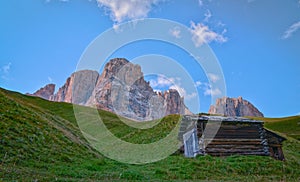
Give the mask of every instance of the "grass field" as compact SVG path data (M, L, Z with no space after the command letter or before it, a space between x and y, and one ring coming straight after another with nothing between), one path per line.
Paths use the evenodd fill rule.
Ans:
M84 138L78 127L73 111L73 105L66 103L56 103L0 89L0 181L96 181L111 180L115 181L146 180L160 181L164 180L171 181L194 180L249 181L300 181L300 144L299 140L300 132L299 127L300 117L278 118L263 118L266 127L288 138L283 144L283 148L286 160L285 162L275 160L269 157L255 156L238 156L222 157L200 156L192 159L183 157L181 153L175 153L164 159L157 162L140 165L134 165L118 162L105 157L90 146L89 142ZM178 123L178 115L171 115L159 121L152 121L148 123L156 126L148 129L132 128L121 122L117 116L109 112L99 111L105 125L115 136L132 143L151 143L165 137Z
M300 140L300 116L291 116L293 117L279 118L257 118L264 121L265 121L265 127L274 131L280 132L282 134L286 136L294 138L298 140Z

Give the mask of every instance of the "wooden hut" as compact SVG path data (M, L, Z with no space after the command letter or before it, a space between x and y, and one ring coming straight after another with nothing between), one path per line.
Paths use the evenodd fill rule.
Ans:
M270 156L271 156L276 159L280 160L284 160L284 155L282 149L282 142L287 139L283 138L285 137L282 137L275 133L266 129L265 128L266 132L266 137L268 141L269 149Z
M183 148L181 149L184 153L186 157L194 157L197 155L203 155L207 154L215 156L244 155L252 155L271 156L280 160L284 160L284 156L282 150L282 142L286 139L268 130L263 127L263 121L254 120L240 117L203 116L195 116L185 115L182 119L181 125L178 137L183 144Z

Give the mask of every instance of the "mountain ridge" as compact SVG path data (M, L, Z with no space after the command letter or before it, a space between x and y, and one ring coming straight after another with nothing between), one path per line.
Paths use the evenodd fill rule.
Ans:
M225 97L217 99L215 105L211 105L208 112L210 114L220 114L226 116L232 116L243 117L247 116L256 117L264 117L263 113L258 110L254 105L249 102L250 101L244 100L241 96L237 98L235 98Z
M170 89L164 92L155 92L149 82L145 81L140 65L134 64L123 58L113 58L105 66L102 73L100 75L97 71L87 70L78 71L69 76L64 84L55 94L53 91L53 84L49 84L39 90L31 95L41 97L51 101L72 103L81 105L94 107L113 112L121 116L141 121L158 119L171 114L189 114L191 113L185 105L183 96L182 98L178 91L173 89ZM48 94L52 92L52 96Z

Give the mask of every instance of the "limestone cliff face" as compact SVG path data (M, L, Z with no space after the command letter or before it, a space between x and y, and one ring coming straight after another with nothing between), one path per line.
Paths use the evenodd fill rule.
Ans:
M90 97L94 89L99 76L98 72L89 70L83 70L73 73L66 81L66 82L51 99L52 101L63 102L73 103L78 104L85 105L87 101Z
M184 103L183 99L179 94L177 90L171 89L162 93L158 92L154 92L149 83L144 80L143 74L139 65L133 64L122 58L116 58L109 61L105 66L101 75L100 75L95 71L85 70L74 73L68 78L66 82L49 100L60 102L66 102L95 107L99 109L102 109L110 111L122 116L137 120L148 120L157 119L170 114L187 114L189 112Z
M219 114L227 116L235 116L239 117L248 116L260 117L264 117L264 115L254 106L248 101L243 99L242 97L235 98L223 97L225 98L220 98L216 100L216 104L211 106L209 110L209 114Z
M133 64L125 59L117 58L109 61L104 68L103 72L99 78L93 93L86 105L91 106L95 106L100 109L108 110L116 113L119 115L138 120L146 120L157 119L170 114L184 114L185 106L183 100L176 90L159 93L154 92L149 83L144 80L143 74L139 65Z
M44 99L49 100L53 97L55 90L55 84L49 84L44 87L40 89L34 93L33 94L29 94L27 95L32 95L40 97Z
M170 90L164 93L164 97L165 103L167 107L166 109L167 109L168 114L172 114L183 113L185 112L185 108L181 106L185 105L184 104L183 98L181 98L177 90L173 89L170 89Z

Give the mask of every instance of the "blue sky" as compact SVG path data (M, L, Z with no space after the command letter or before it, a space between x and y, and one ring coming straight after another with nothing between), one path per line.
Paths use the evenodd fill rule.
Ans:
M235 97L241 96L251 102L268 117L274 117L300 114L300 24L300 0L283 1L277 0L150 0L141 1L125 0L120 1L114 0L63 0L11 0L0 2L0 87L24 93L33 92L48 83L55 83L58 87L64 84L67 77L75 70L81 55L89 44L100 34L113 26L118 32L118 25L127 21L143 18L158 18L171 20L184 25L190 29L195 46L207 43L211 48L220 63L226 83L226 96ZM185 88L185 79L175 75L168 77L150 75L145 77L159 90L177 87L185 97L187 106L193 111L207 112L210 104L212 94L217 97L220 91L216 89L210 89L209 81L216 81L220 80L220 75L206 74L200 69L195 70L192 59L189 54L172 45L161 42L147 40L127 45L115 52L111 57L124 57L130 60L146 55L162 55L178 61L190 74L196 90ZM175 28L169 32L176 38L180 38L182 32ZM200 103L194 101L197 95L200 99Z

